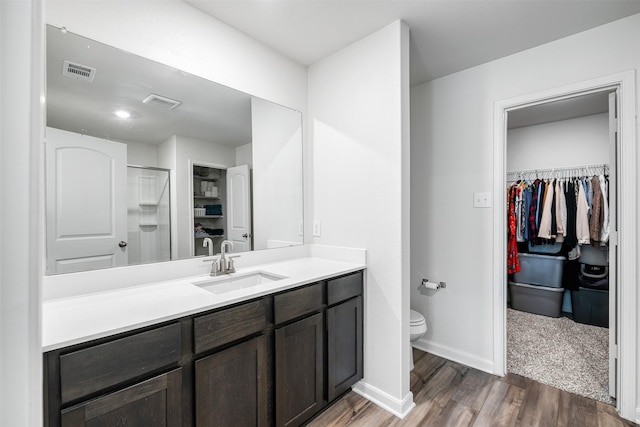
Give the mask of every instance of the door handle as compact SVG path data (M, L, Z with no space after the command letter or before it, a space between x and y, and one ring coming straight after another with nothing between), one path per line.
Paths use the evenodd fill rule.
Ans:
M121 248L125 248L127 246L127 242L123 241L120 241L118 245Z
M242 236L244 239L245 237L245 239L250 237L250 235L246 233L245 232Z

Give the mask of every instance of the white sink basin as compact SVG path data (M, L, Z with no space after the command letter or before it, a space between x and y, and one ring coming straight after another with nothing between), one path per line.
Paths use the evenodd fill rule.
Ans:
M260 271L259 272L241 273L236 273L207 278L192 282L192 284L212 293L217 294L221 294L231 292L256 286L272 282L286 278L287 277Z

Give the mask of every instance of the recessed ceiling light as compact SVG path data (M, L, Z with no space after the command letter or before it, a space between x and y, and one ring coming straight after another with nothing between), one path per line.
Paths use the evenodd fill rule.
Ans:
M115 115L120 118L125 119L129 118L131 115L130 113L124 110L117 110L116 112L115 110Z

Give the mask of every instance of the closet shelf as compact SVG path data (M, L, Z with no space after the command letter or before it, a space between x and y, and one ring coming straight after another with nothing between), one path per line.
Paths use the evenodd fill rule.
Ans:
M205 215L201 216L194 216L194 218L205 219L216 219L223 218L223 216L221 215Z

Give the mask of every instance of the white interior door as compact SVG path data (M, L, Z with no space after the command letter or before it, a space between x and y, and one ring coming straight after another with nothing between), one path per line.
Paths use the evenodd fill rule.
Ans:
M233 167L227 169L227 217L228 239L234 243L234 252L240 252L250 251L252 248L252 238L251 197L250 174L248 165L241 165Z
M126 233L126 182L127 176L126 165L127 153L125 144L100 139L47 127L46 158L47 229L47 272L51 274L66 273L127 265Z
M617 113L618 109L617 92L613 92L609 94L609 125L610 153L609 157L610 171L609 178L609 227L610 231L609 250L609 392L611 396L615 398L618 396L617 389L619 371L618 368L618 347L617 320L618 316L617 291L618 253L617 202L617 187L618 139L618 122Z

